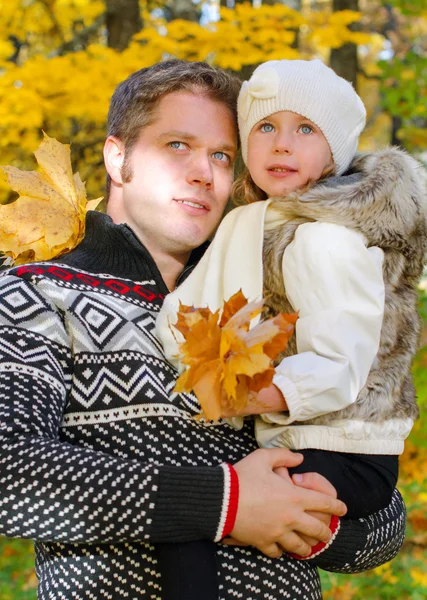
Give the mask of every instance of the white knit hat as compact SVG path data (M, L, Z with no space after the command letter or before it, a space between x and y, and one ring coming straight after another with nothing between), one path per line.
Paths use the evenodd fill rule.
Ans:
M350 83L337 75L334 71L316 58L310 61L292 60L269 61L257 67L249 80L243 83L238 100L238 116L243 158L246 165L248 153L248 137L255 124L261 120L279 111L291 111L302 115L319 127L329 144L336 169L336 175L343 173L348 167L357 150L359 136L365 126L366 118L366 110L361 100Z

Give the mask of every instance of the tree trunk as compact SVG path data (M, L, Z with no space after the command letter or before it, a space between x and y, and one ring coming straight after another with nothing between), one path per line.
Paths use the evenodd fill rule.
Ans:
M138 0L106 0L106 25L108 33L108 46L120 50L126 49L133 35L140 31L142 27L142 21L141 19Z
M398 137L398 133L402 126L402 118L399 116L392 116L391 141L390 139L390 141L391 145L395 146L399 146L403 148L405 147L404 142Z
M301 0L287 0L283 1L283 0L278 2L277 0L262 0L262 4L265 5L284 4L290 8L297 11L301 11L301 8L302 4ZM247 0L241 0L242 2Z
M333 49L331 52L330 61L330 66L338 75L351 82L357 90L357 75L358 69L357 46L351 43L348 43L337 49ZM333 0L333 11L348 10L358 11L358 0ZM353 29L351 25L349 29Z
M200 19L200 10L198 6L196 6L192 0L172 0L168 2L168 20L181 19L196 22Z

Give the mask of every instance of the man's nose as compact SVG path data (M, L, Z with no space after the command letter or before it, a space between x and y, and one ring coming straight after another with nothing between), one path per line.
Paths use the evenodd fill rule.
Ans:
M187 176L189 183L204 186L210 188L213 184L213 175L212 166L208 156L206 155L199 154L192 159Z

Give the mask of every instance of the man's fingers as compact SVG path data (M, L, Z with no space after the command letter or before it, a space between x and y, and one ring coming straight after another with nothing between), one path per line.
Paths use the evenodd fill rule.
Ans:
M324 509L318 508L319 512L325 512L329 514L339 516L339 517L344 516L347 512L347 507L344 502L337 499L322 495L322 498L329 498L323 503L325 504Z
M283 553L283 549L277 544L273 543L267 546L260 546L259 549L262 553L271 558L279 558L281 557Z
M288 469L285 467L279 467L274 469L275 474L279 475L281 477L287 481L291 483L293 483L290 475L289 474Z
M331 496L336 499L337 493L333 485L324 477L318 473L312 472L301 474L295 474L292 476L292 480L295 485L308 489L311 489Z
M307 536L306 536L303 534L299 534L302 540L311 546L312 547L316 546L319 542L319 541L314 538Z
M347 511L347 507L342 501L317 491L307 490L303 498L302 505L303 510L308 511L316 511L332 515L341 516L345 515Z
M313 517L308 514L305 514L303 519L295 526L296 532L315 539L319 542L327 543L330 539L332 535L328 525Z
M282 549L288 552L297 554L301 556L308 556L311 552L312 546L295 532L286 532L278 541L278 543Z
M298 466L302 462L304 458L302 454L292 452L288 449L274 448L272 449L268 449L258 450L258 452L269 453L265 455L267 456L272 469L280 467L293 467Z
M329 528L331 520L332 516L328 514L315 511L309 511L305 512L311 516L312 516L326 524Z
M247 546L249 545L236 539L230 536L231 537L227 537L222 540L221 543L228 546Z

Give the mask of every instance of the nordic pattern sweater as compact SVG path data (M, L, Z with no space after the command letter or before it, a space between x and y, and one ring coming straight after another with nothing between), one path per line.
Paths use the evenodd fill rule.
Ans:
M0 276L0 534L35 540L40 600L162 599L154 544L221 538L233 498L228 463L233 464L256 448L251 419L240 432L225 423L214 425L193 419L200 409L194 396L173 393L177 373L168 363L154 334L156 317L167 289L153 260L126 225L113 225L107 215L88 213L86 238L74 251L56 261L17 267ZM334 543L312 561L297 561L288 557L272 560L251 548L217 547L221 599L270 600L282 598L321 599L319 580L315 564L330 570L352 572L374 567L394 557L403 542L405 510L397 491L389 508L367 519L343 522Z

